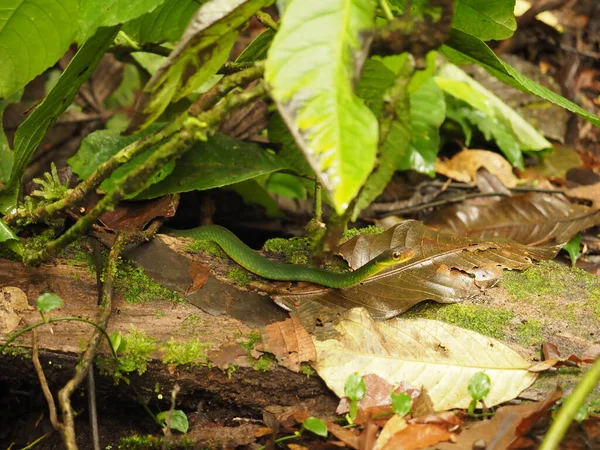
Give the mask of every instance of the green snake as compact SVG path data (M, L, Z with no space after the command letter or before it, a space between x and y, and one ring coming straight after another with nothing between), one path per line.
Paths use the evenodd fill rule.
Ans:
M257 253L245 244L234 234L225 228L217 225L208 225L188 230L170 230L175 235L202 240L212 241L219 245L228 256L241 266L253 273L267 279L287 281L306 281L333 288L348 288L358 284L388 267L410 260L414 255L414 251L405 247L397 247L385 251L358 269L351 272L337 273L303 264L276 263L265 258Z

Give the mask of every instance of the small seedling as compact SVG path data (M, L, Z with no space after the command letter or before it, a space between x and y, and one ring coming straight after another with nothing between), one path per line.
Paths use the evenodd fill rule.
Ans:
M64 301L60 297L55 294L51 293L44 293L39 296L36 303L36 307L40 314L44 322L47 323L48 321L44 314L50 312L55 309L60 308L64 306Z
M408 394L404 392L397 394L393 392L391 394L392 408L392 412L402 417L409 413L412 407L413 401L412 397Z
M576 234L568 243L564 245L562 249L566 251L569 255L571 262L572 267L575 267L576 262L581 255L581 245L582 237L581 233Z
M300 438L305 430L311 432L316 435L322 437L326 438L328 434L327 426L322 420L315 417L311 416L304 421L300 429L291 435L284 436L275 440L274 443L277 444L287 440ZM267 447L262 446L257 450L263 450Z
M472 400L468 408L468 414L473 414L478 402L480 401L488 395L491 387L491 380L489 376L483 372L479 372L474 374L469 381L468 387L468 391L472 398Z
M157 420L164 426L166 426L170 429L179 431L185 434L189 428L189 424L187 415L181 410L176 409L171 411L164 411L156 415Z
M349 412L346 416L349 424L353 424L358 412L358 402L366 395L366 385L364 379L360 376L358 372L354 372L346 380L344 388L344 392L350 401Z

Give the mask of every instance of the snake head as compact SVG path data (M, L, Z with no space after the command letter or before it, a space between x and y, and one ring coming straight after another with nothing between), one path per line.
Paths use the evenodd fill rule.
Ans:
M413 258L415 254L414 250L407 247L401 246L397 246L383 252L375 258L377 261L377 265L384 268L390 266L405 262Z

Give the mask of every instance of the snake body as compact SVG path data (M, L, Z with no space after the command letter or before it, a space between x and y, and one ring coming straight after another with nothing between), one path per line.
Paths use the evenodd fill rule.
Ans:
M276 263L261 256L245 244L233 233L225 228L215 225L208 225L192 229L172 231L177 235L202 240L212 241L219 245L228 256L241 266L257 275L267 279L287 281L306 281L334 288L346 288L354 286L390 266L407 261L414 256L414 251L405 247L396 247L382 253L358 269L351 272L337 273L303 264Z

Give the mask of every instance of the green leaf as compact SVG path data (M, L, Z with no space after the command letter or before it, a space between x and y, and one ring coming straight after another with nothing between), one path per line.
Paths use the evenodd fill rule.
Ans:
M466 130L465 141L470 142L470 131L466 125L465 121L477 127L483 134L486 140L495 142L513 166L523 168L523 157L520 144L515 135L508 130L504 124L499 120L471 107L463 102L457 101L450 96L447 102L449 112L447 116L456 121Z
M5 188L0 194L0 212L5 213L13 208L17 199L22 176L36 149L48 130L54 123L62 112L69 106L82 83L86 81L93 72L97 64L114 38L118 31L118 27L102 28L81 47L62 74L57 84L47 96L17 129L14 140L14 161L10 179Z
M515 0L498 0L494 1L486 0L457 0L455 4L455 9L453 19L453 27L482 40L501 40L506 39L512 36L517 27L514 12Z
M169 41L174 42L178 41L190 21L190 19L198 9L207 0L165 0L162 4L153 10L127 23L123 26L123 30L137 42L141 44L148 43L157 43L165 41Z
M568 242L561 248L566 251L569 255L571 261L572 267L576 266L577 259L581 256L581 245L582 237L581 233L578 233Z
M79 16L80 32L79 41L83 42L96 32L99 27L109 27L125 23L151 11L164 2L163 0L81 0Z
M445 118L446 107L443 92L432 79L420 85L422 86L410 96L412 133L412 137L404 158L399 166L400 170L413 170L432 175L434 174L435 164L440 142L439 129Z
M0 191L2 188L2 184L9 180L14 158L14 153L10 148L4 131L3 120L4 111L8 105L19 101L22 94L22 90L13 94L9 97L3 100L0 100Z
M326 424L320 419L319 419L312 416L308 418L303 422L303 427L314 434L323 437L328 437L328 432Z
M495 95L453 64L445 64L440 69L435 79L436 83L447 93L467 103L474 108L482 112L490 121L500 124L506 133L510 133L518 145L517 151L508 152L501 147L512 164L522 169L523 163L521 151L538 151L547 149L552 147L551 143L544 138L541 134L515 111L507 105Z
M44 293L39 296L36 303L36 308L42 313L47 313L64 306L64 302L58 295L51 293Z
M211 0L203 5L195 14L180 40L163 65L152 77L143 90L142 96L127 131L132 132L145 128L160 116L171 102L182 99L196 90L212 77L227 60L240 28L260 9L270 4L273 0Z
M79 0L3 0L0 14L0 99L5 98L23 87L36 76L55 63L66 51L75 38L78 31L77 18L79 10Z
M368 30L374 27L374 2L367 0L293 0L288 6L269 51L266 65L265 76L280 112L317 176L328 192L336 212L341 213L346 209L350 201L354 198L374 167L378 140L378 125L375 116L353 92L354 77L360 68L364 43Z
M174 410L170 412L170 418L169 415L169 411L165 411L157 414L157 420L163 424L165 424L171 429L179 431L183 433L187 433L189 426L187 415L181 410Z
M4 245L19 255L23 255L23 246L20 240L14 233L10 227L0 218L0 244Z
M120 332L117 331L110 334L109 338L111 346L116 354L119 350L123 350L121 348L122 344L125 344L125 341L122 336Z
M264 31L249 44L236 59L236 62L240 63L244 62L248 63L258 61L266 58L268 50L275 35L275 33L271 28Z
M193 190L203 190L230 185L262 175L286 168L285 163L274 156L266 152L258 145L240 141L224 135L216 135L203 142L198 142L191 148L177 161L176 166L172 173L162 181L151 186L137 197L143 199L153 198L170 193L186 192Z
M482 372L478 372L471 377L468 384L468 391L471 396L474 400L478 401L484 398L489 394L491 387L491 379L486 373Z
M307 184L315 185L312 181L307 180L291 174L286 173L276 172L269 177L266 183L266 188L268 192L294 199L300 199L305 200L307 197ZM314 189L314 186L310 186Z
M385 92L393 85L395 77L395 72L390 69L378 58L371 58L366 61L363 68L360 79L356 88L356 93L365 103L369 107L377 118L381 115L383 108ZM407 54L402 54L402 66L407 59Z
M378 70L373 70L372 63L366 80L361 79L359 85L358 92L369 97L367 103L370 107L382 111L384 98L393 97L396 104L393 118L382 120L391 120L388 133L385 140L381 146L379 154L377 169L371 173L359 195L352 216L352 220L356 220L362 210L370 205L382 192L405 157L411 138L411 113L408 87L412 70L412 61L405 57L403 59L404 67L400 69L397 76L392 73L381 63L377 66ZM390 84L390 72L393 76ZM395 86L391 87L396 77ZM376 100L381 97L381 104ZM376 73L382 75L377 77ZM385 86L385 90L380 89Z
M491 49L482 41L461 31L453 29L445 45L440 48L440 52L449 60L456 64L462 64L477 63L498 79L520 90L540 97L580 116L600 127L600 119L584 109L561 96L531 80L497 57Z
M358 372L354 372L347 378L345 384L344 389L344 393L350 400L354 401L358 401L364 397L366 393L366 385L364 380Z
M277 218L283 218L285 216L280 210L275 200L271 197L263 184L258 182L257 178L237 183L227 186L227 189L238 193L246 204L251 205L257 205L261 206L265 209L265 213L268 217Z
M108 160L124 148L145 136L161 128L161 125L155 124L153 126L135 135L121 136L118 131L110 130L101 130L91 133L83 140L77 153L68 161L74 172L82 179L89 177L100 165ZM108 179L104 180L100 187L107 192L113 191L129 173L146 160L160 145L156 145L146 150L114 171ZM162 180L172 172L175 166L175 162L171 162L155 173L148 181L149 186Z
M392 411L400 416L403 416L409 413L411 409L413 404L413 400L411 396L405 392L399 393L391 392Z
M298 147L294 139L285 124L281 116L276 112L270 117L268 128L268 134L270 142L275 144L279 144L281 147L277 154L279 158L286 162L290 169L303 176L314 178L315 174L307 162L302 152Z

